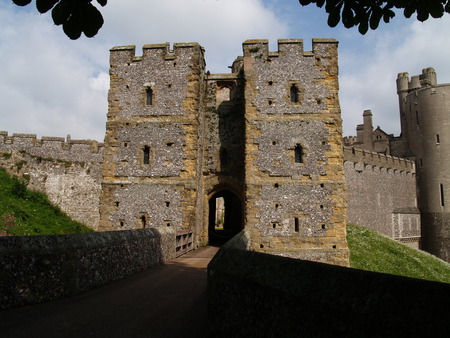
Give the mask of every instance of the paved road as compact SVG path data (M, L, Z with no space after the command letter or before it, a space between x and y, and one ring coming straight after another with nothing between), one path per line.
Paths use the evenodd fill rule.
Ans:
M219 248L206 247L187 254L181 257L133 276L74 297L46 303L0 311L0 338L19 337L135 337L208 337L206 285L206 266Z

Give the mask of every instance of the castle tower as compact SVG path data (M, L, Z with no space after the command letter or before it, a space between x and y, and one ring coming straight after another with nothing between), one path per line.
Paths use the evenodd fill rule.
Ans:
M445 260L450 262L450 224L450 175L448 167L450 160L450 116L447 111L450 104L450 84L437 84L434 68L423 69L421 76L413 76L410 81L407 73L398 73L397 88L399 99L403 145L403 153L396 156L406 156L416 160L418 195L418 204L421 214L422 233L421 248Z
M269 253L348 266L348 252L345 221L346 203L343 164L342 131L338 93L337 41L330 39L313 39L313 52L304 52L302 40L278 40L278 52L268 52L268 40L248 40L244 44L245 108L245 153L246 211L245 228L250 232L251 249Z
M169 227L177 230L192 229L199 232L202 214L202 196L198 192L203 188L200 177L202 152L199 141L202 137L202 115L205 80L203 48L196 43L176 43L171 51L167 42L166 44L143 45L143 56L135 56L135 46L116 47L110 50L110 78L109 105L103 162L103 180L100 204L100 230L130 229L152 227Z

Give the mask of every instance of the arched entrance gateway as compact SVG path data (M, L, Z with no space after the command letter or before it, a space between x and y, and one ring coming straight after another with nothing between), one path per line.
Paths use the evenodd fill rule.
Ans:
M232 192L228 190L222 190L215 193L210 197L209 202L208 233L209 245L222 245L238 233L243 229L243 209L241 200Z

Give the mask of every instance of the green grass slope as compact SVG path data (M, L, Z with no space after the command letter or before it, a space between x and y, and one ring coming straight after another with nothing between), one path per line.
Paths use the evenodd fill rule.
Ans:
M352 268L379 272L421 279L450 283L450 265L434 256L419 250L414 249L388 238L368 229L353 225L347 225L347 238L350 251L350 264Z
M7 172L2 168L0 168L0 235L42 235L63 234L87 232L92 232L91 229L73 220L69 217L57 207L52 206L45 194L27 189L25 183L16 178L9 176Z

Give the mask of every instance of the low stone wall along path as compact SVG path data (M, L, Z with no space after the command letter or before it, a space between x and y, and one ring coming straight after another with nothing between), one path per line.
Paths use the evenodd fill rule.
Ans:
M206 267L219 248L205 247L140 273L105 286L74 297L46 303L21 307L0 311L0 335L5 338L36 337L138 337L209 337L208 324L206 284L207 278Z

